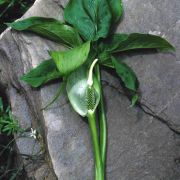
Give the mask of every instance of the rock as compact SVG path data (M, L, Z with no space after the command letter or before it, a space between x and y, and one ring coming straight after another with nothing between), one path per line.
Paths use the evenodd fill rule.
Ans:
M155 54L151 52L147 52L132 54L124 54L119 58L123 58L129 65L133 67L139 78L142 95L142 103L148 105L155 113L164 119L160 121L145 113L139 108L130 108L130 103L126 97L122 95L119 91L121 89L119 81L111 75L103 72L103 79L110 82L104 84L105 99L107 105L108 133L107 179L112 180L157 180L161 179L166 180L176 180L180 179L179 165L180 149L180 138L177 132L180 132L179 109L178 110L180 91L180 66L179 62L180 54L179 22L180 12L180 5L177 0L158 0L160 1L151 0L147 2L140 0L129 1L123 0L125 14L121 24L117 28L117 32L139 32L160 31L166 35L167 39L175 45L177 50L176 54L166 53ZM1 71L0 82L8 90L13 112L18 118L22 127L32 127L37 129L42 135L46 143L45 147L47 151L46 156L49 156L50 162L58 179L69 180L93 180L93 158L91 142L87 123L80 118L73 110L69 104L65 95L60 98L46 111L40 111L53 97L58 87L60 82L53 83L40 89L33 89L24 83L19 81L19 77L48 57L47 50L51 49L56 50L63 49L59 45L30 33L19 33L8 29L1 35L0 42L0 67ZM37 16L54 17L52 18L62 19L62 14L61 3L64 7L67 1L53 0L37 0L30 10L23 17ZM40 174L47 174L44 168L50 166L46 164L42 164L35 174L36 179L41 179Z
M56 179L52 173L49 169L50 168L46 165L42 165L36 172L35 174L35 178L39 180L56 180Z

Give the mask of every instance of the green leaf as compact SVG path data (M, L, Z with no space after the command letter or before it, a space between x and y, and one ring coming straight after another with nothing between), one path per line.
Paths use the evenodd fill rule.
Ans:
M134 107L138 101L139 99L139 98L138 94L135 94L132 98L131 103L131 107Z
M100 62L104 62L110 59L111 58L111 54L109 52L105 51L103 51L103 52L98 54L98 58Z
M88 87L89 87L87 83L88 77L87 67L84 65L73 72L68 76L66 89L67 91L68 97L72 106L76 112L80 115L84 117L87 115L88 109L88 104L87 93ZM94 84L93 82L93 87L95 90L96 101L94 110L97 106L99 104L100 98L100 91L99 84L94 74L93 78Z
M7 0L0 0L0 5L6 4L7 2Z
M71 47L74 47L80 45L82 42L77 30L76 30L70 26L66 25L59 21L55 19L51 18L36 17L32 17L27 19L7 24L10 27L18 31L30 31L56 42L63 43Z
M108 52L109 51L110 51L114 53L116 52L120 52L125 51L139 49L156 49L162 51L167 51L169 50L174 51L175 49L169 42L161 37L153 35L148 34L144 34L134 33L129 35L125 34L119 34L115 35L109 43L104 45ZM119 43L118 41L119 38Z
M120 77L124 84L126 88L131 89L129 90L137 91L138 87L138 80L135 74L131 68L124 63L119 61L113 57L112 58L112 62L114 66L119 77Z
M109 4L112 14L112 19L113 23L119 22L118 21L121 17L123 13L123 9L122 0L106 0L110 3Z
M52 58L54 61L61 75L66 75L70 73L76 69L80 66L87 60L90 49L90 42L87 42L78 47L73 48L73 49L61 52L55 51L50 51L49 53Z
M107 0L70 0L64 11L64 17L65 21L74 26L85 40L96 40L102 37L105 38L108 34L110 28L111 22L111 12Z
M128 39L129 35L127 34L116 34L112 35L112 36L101 41L101 42L98 47L99 51L103 53L111 52L118 48L119 44L120 44L124 41Z
M111 59L111 54L109 52L105 51L101 53L100 53L98 57L99 61L100 64L107 67L112 68L114 68L114 66Z
M59 73L53 60L51 59L49 60L43 61L42 63L25 75L20 78L24 81L33 87L38 87L50 81L61 77L60 73Z

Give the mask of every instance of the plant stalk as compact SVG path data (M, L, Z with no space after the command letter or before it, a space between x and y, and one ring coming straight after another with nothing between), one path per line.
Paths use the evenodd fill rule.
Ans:
M104 172L101 156L99 143L98 139L98 134L96 124L96 117L94 112L90 110L89 110L87 115L90 128L92 140L93 147L95 160L95 180L104 180Z
M98 107L99 124L99 128L100 132L99 134L100 138L100 147L101 155L103 166L104 171L105 171L106 163L106 157L107 141L107 120L105 112L104 102L103 93L101 82L101 77L99 65L97 65L96 68L96 76L97 76L100 88L100 103Z

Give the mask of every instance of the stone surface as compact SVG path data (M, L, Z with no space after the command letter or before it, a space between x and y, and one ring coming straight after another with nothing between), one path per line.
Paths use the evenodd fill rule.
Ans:
M46 165L42 165L36 172L35 174L35 178L39 180L56 180L56 178L49 169L50 168Z
M180 94L180 33L180 5L179 0L152 0L148 1L138 0L131 1L123 0L125 12L124 17L121 24L117 27L117 32L139 32L160 31L166 35L167 39L176 46L177 52L174 54L163 53L159 54L148 53L124 54L121 56L129 65L133 67L139 78L141 84L140 89L142 93L142 102L150 107L155 113L164 118L164 123L146 114L140 108L130 108L130 102L121 94L117 92L120 87L119 81L107 73L103 73L103 81L110 80L108 85L105 81L104 89L107 106L108 128L109 133L108 140L107 179L112 180L161 180L176 180L180 179L179 163L180 151L180 137L173 131L180 132L179 106L180 102L179 98ZM23 127L31 126L35 127L41 131L45 138L46 146L54 171L58 179L62 180L89 180L93 179L93 158L88 126L73 110L68 103L65 95L45 111L39 110L45 106L54 95L58 87L58 82L45 86L40 89L33 89L18 80L21 75L37 65L44 59L48 58L47 50L52 49L57 50L63 48L57 44L39 37L30 33L19 33L8 30L1 35L0 42L0 66L1 72L0 81L9 91L13 112L17 116ZM31 9L26 13L24 17L37 16L53 17L58 19L62 19L62 14L61 3L64 7L68 0L37 0ZM43 167L36 171L44 173Z

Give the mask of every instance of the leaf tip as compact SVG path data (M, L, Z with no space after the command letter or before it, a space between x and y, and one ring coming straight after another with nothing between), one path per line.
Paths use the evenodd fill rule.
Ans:
M136 94L132 97L131 102L131 103L130 107L134 107L137 103L139 99L139 98L138 94Z
M49 50L48 49L48 53L53 60L54 60L54 57L53 59L55 51Z
M12 25L11 24L13 23L4 23L6 26L11 27Z

